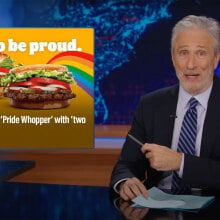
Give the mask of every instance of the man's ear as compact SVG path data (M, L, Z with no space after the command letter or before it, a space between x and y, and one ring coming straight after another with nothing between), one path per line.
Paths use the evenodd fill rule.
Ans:
M174 68L175 66L175 61L173 53L174 53L172 48L171 51L171 57Z
M214 59L215 59L214 64L214 68L215 70L218 66L220 59L220 50L216 55Z

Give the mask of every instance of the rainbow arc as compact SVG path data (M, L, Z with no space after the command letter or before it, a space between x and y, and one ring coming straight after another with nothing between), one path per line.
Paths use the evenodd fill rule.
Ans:
M50 59L46 64L50 64L54 63L63 65L68 67L69 71L72 72L72 73L77 84L79 86L88 94L92 97L94 97L94 71L93 73L94 65L94 56L90 54L84 52L72 51L68 51L66 52L62 52L56 55Z

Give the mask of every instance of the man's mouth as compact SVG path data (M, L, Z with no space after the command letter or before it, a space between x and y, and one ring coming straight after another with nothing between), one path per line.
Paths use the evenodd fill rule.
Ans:
M199 74L195 73L190 74L192 73L188 74L184 74L184 77L187 79L193 79L191 80L198 78Z

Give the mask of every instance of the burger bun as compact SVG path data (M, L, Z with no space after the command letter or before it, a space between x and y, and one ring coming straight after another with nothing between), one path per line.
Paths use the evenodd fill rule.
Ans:
M40 70L51 71L55 70L59 72L64 72L68 71L68 68L65 66L54 64L33 64L35 65L31 65L19 66L11 69L10 72L17 73L28 72L26 71Z
M33 102L27 101L29 102L22 101L18 101L14 99L10 98L9 102L11 106L18 108L29 109L41 109L45 110L48 109L57 109L66 107L70 105L70 101L69 99L65 100L49 100L41 102Z

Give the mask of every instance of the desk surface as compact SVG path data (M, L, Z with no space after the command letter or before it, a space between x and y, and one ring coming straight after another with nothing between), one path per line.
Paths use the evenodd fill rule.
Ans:
M109 192L107 187L81 186L77 186L45 184L18 183L8 182L0 182L0 219L27 220L72 220L103 220L134 219L136 220L141 219L156 220L160 219L167 220L177 220L180 218L174 217L181 213L172 213L162 210L149 210L147 214L145 210L135 209L131 209L125 204L121 203L122 206L119 206L122 212L116 209L109 199ZM213 203L209 208L205 209L198 213L183 213L182 217L187 220L196 219L208 219L206 220L220 219L220 215L218 213L218 205ZM145 218L139 218L138 214L142 213L141 217Z
M130 203L115 199L115 197L109 194L109 187L59 185L55 184L20 183L0 181L0 219L9 220L90 220L118 220L123 219L136 220L140 219L155 220L215 220L220 219L220 213L219 211L220 203L218 199L207 208L202 210L198 213L180 212L161 210L154 210L131 208ZM34 166L34 161L0 161L0 180L5 180ZM117 201L114 205L113 201Z
M101 219L112 220L122 219L121 215L110 202L108 195L108 187L93 187L77 186L45 184L16 183L8 182L0 182L0 218L5 220L9 219L18 220L16 219L39 220L88 220L92 219L97 220Z
M7 180L14 177L15 176L20 174L25 171L34 167L34 161L17 161L7 160L4 160L0 161L0 180Z

